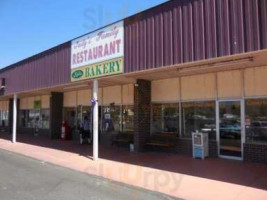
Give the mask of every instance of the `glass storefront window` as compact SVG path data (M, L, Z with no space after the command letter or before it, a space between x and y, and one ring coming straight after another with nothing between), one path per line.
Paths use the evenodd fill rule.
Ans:
M77 111L77 121L78 129L80 129L80 125L82 121L86 116L90 122L91 124L92 122L92 116L91 112L92 114L91 107L89 106L78 106Z
M123 124L122 128L123 130L121 131L125 133L130 132L134 132L134 106L123 106L123 119L122 126Z
M179 127L179 104L153 104L152 107L152 120L151 129L152 133L178 133Z
M19 115L19 126L22 128L34 128L45 129L49 129L50 127L49 122L50 124L50 110L48 109L35 109L33 110L20 110Z
M41 117L40 122L42 130L43 129L49 129L50 125L49 126L50 120L50 110L48 109L42 109L41 112Z
M247 142L258 143L267 143L267 99L263 99L259 100L246 100L246 108L245 106L246 114L245 126L246 128L246 140Z
M8 125L8 111L2 110L0 112L0 119L1 121L0 126L3 127L7 127Z
M29 110L29 115L28 119L29 119L27 126L29 128L41 128L40 119L40 110Z
M214 101L211 101L207 102L188 102L182 103L182 137L187 138L192 138L192 132L198 131L201 132L207 132L209 135L209 139L216 140L216 124L215 103Z
M64 108L64 117L63 119L68 122L68 123L72 130L75 130L76 128L76 122L77 124L76 115L76 108L74 107L70 107L68 108Z
M225 156L237 157L241 157L241 125L241 106L240 101L223 101L219 102L219 138L220 142L219 145L220 155Z
M3 112L4 111L0 110L0 125L1 127L5 127L5 121L3 119Z
M119 133L121 130L121 110L121 106L107 106L103 107L103 132L108 133Z
M28 123L29 111L27 110L20 110L19 117L19 126L23 128L26 128Z
M154 133L161 133L162 131L162 104L153 104L152 107L152 115L151 132Z
M83 119L83 113L82 115L83 110L82 112L82 106L78 106L77 109L77 126L79 131L81 127L80 126L81 123Z

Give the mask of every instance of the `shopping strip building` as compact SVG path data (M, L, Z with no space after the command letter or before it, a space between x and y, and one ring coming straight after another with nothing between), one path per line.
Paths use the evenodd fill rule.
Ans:
M77 139L79 122L85 115L92 119L92 97L93 83L98 82L99 130L101 142L108 145L113 135L120 133L134 133L135 151L144 151L148 149L146 142L155 135L171 137L175 147L170 150L176 154L192 155L192 132L197 131L209 133L209 155L213 157L230 158L267 163L267 11L267 0L175 0L160 5L57 46L2 69L0 75L2 80L1 95L1 127L11 133L16 132L12 130L14 126L19 134L32 134L37 126L40 134L53 139L60 138L62 120L66 120L72 128L73 139Z

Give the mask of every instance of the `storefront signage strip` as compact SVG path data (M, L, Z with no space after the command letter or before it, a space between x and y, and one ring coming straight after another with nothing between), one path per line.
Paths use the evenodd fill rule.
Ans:
M71 81L78 81L88 79L92 79L107 76L119 74L123 73L124 59L122 58L119 58L115 59L99 63L82 67L77 69L72 69L71 74Z

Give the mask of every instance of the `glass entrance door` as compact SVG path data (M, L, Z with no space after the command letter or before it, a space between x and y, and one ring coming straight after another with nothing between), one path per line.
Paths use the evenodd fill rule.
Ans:
M222 101L224 102L219 102L219 152L220 156L232 157L241 158L242 156L242 127L241 106L241 101Z

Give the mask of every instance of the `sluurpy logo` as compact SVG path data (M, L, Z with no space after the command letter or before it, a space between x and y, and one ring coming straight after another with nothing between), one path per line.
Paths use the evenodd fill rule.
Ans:
M72 78L77 79L82 77L84 73L83 72L82 70L76 70L78 71L74 71L72 74Z

